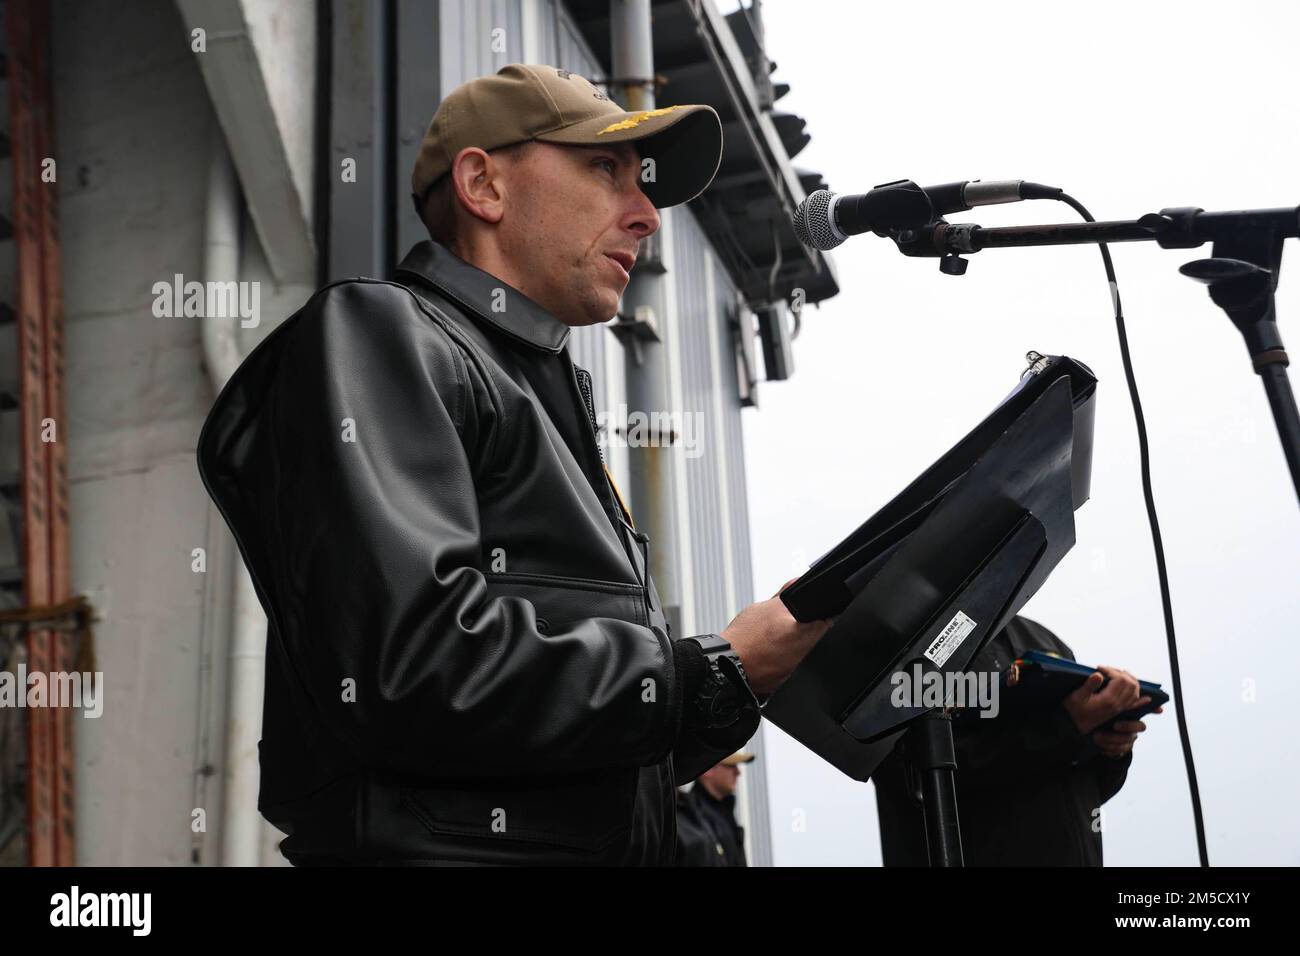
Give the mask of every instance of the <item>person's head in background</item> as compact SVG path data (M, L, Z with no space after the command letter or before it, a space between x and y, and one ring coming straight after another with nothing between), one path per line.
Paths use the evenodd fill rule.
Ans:
M703 773L697 780L698 785L702 785L714 798L720 800L735 793L741 773L741 764L752 762L755 758L754 754L739 750Z

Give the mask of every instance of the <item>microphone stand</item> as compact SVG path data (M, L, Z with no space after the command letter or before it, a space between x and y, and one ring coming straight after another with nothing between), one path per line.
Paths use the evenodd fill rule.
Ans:
M1289 362L1276 321L1275 296L1284 239L1300 236L1300 207L1208 213L1193 207L1176 207L1133 220L987 228L967 223L949 223L940 219L920 227L895 229L885 232L906 256L940 258L940 268L945 274L963 275L969 263L961 257L990 248L1144 241L1154 241L1166 249L1194 248L1212 241L1212 257L1185 263L1179 272L1207 285L1212 301L1221 307L1242 335L1269 403L1297 495L1300 501L1300 414L1286 369Z

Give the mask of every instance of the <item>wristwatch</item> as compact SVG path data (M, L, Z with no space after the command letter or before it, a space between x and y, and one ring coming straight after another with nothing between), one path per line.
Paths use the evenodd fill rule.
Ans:
M729 727L739 719L746 704L752 696L740 659L727 641L718 634L687 637L700 646L708 663L708 673L692 705L696 725L709 729Z

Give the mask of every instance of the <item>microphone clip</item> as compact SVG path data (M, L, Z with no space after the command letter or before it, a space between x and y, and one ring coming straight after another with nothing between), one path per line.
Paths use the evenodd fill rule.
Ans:
M961 256L977 251L971 241L974 225L966 223L952 224L940 218L917 228L891 230L889 236L903 254L912 257L939 257L939 270L944 274L957 276L964 275L968 269L969 261Z

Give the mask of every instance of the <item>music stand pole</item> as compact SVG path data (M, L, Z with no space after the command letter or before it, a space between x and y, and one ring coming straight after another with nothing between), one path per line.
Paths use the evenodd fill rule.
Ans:
M923 807L929 862L931 867L959 867L964 865L956 798L955 773L957 766L950 714L943 710L935 710L916 720L907 731L908 750L914 767L921 777Z

